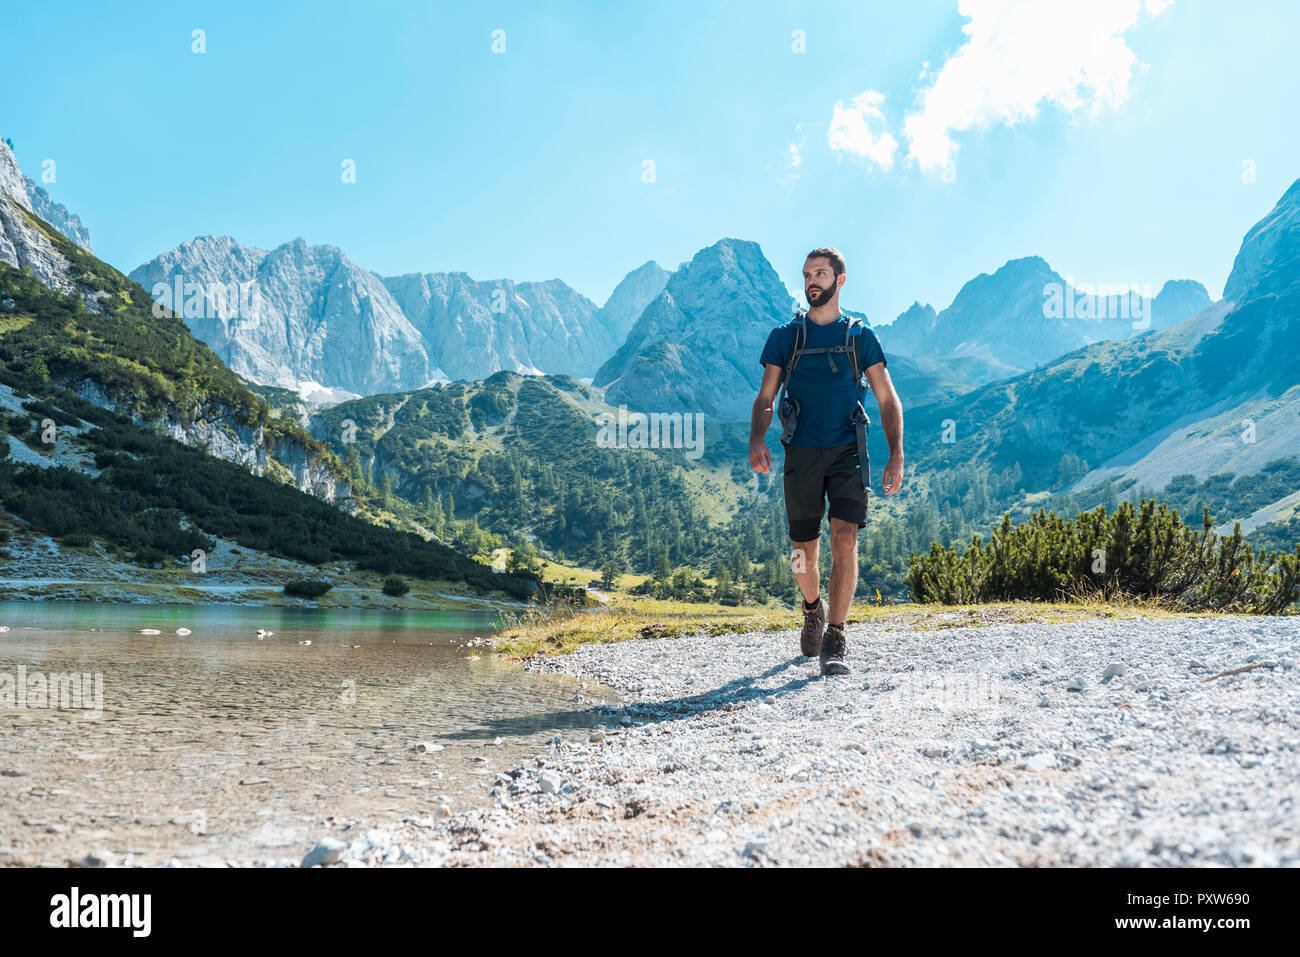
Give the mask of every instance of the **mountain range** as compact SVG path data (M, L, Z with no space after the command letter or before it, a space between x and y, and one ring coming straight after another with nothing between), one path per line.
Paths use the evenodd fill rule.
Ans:
M1088 343L1166 327L1210 305L1209 295L1198 282L1183 280L1167 282L1158 295L1148 300L1134 294L1125 302L1122 316L1117 301L1108 303L1115 315L1102 318L1081 307L1085 299L1037 256L1012 261L967 283L943 313L916 303L892 323L876 330L906 409L955 397L987 382L1006 379ZM704 250L673 274L662 294L648 306L617 353L601 366L592 383L607 388L607 401L645 410L700 411L734 421L747 419L761 373L757 359L770 328L789 319L794 302L756 243L726 239ZM1059 289L1064 315L1052 319L1045 301L1045 289ZM867 319L865 314L846 308L847 313Z
M439 381L481 379L497 371L590 377L612 403L648 411L699 411L726 420L745 420L761 371L756 360L769 330L790 317L795 302L756 243L729 238L704 249L670 273L651 261L629 273L600 308L559 279L544 282L476 281L461 271L382 277L361 268L334 246L310 246L301 238L269 252L210 235L185 243L137 268L130 277L164 297L184 300L176 310L230 367L253 383L295 389L315 404L358 395L410 390ZM1164 329L1211 305L1204 287L1191 280L1167 281L1155 297L1073 287L1038 256L1019 258L967 282L943 312L919 303L877 330L906 408L948 399L987 383L1008 379L1082 346ZM256 291L246 300L227 292L236 285Z
M1090 288L1076 289L1037 255L1011 260L991 274L982 274L963 285L950 306L937 314L932 306L916 303L878 333L887 355L898 354L944 362L953 374L974 385L1023 372L1093 342L1128 338L1146 331L1164 329L1210 306L1210 299L1202 284L1189 280L1167 281L1156 296L1147 298L1132 290L1104 295Z
M651 262L631 272L601 309L558 279L544 282L478 281L461 272L412 274L383 278L358 266L335 246L313 246L298 238L269 252L237 243L233 238L204 236L185 243L134 269L129 276L173 305L197 337L208 343L232 369L253 382L310 392L324 389L366 394L418 388L438 380L483 378L499 370L591 376L601 357L614 351L636 315L660 290L668 274ZM250 291L243 297L229 293L237 285Z
M1172 327L1131 338L1099 342L1065 354L1035 370L1008 380L987 384L953 402L939 403L918 410L908 421L910 456L920 456L935 473L973 467L993 473L1015 465L1026 490L1058 488L1063 457L1084 462L1084 473L1069 479L1068 490L1079 494L1108 481L1117 488L1161 490L1179 476L1202 482L1220 475L1246 484L1269 464L1295 458L1300 451L1300 376L1293 358L1300 327L1300 179L1244 238L1220 301ZM1269 503L1251 511L1251 526L1285 518L1296 511L1295 488L1280 488Z

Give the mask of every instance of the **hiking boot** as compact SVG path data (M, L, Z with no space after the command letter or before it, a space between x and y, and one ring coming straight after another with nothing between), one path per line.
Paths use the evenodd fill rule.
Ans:
M806 601L802 602L805 620L801 633L800 643L802 654L807 657L816 657L821 651L828 610L825 600L819 597L816 604L810 609Z
M844 675L849 673L850 669L846 662L846 641L842 625L832 625L827 626L821 645L820 656L821 674L826 675Z

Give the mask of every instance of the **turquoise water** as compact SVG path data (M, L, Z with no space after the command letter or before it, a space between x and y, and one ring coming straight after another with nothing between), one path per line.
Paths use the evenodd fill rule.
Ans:
M493 610L465 610L445 611L368 609L362 608L324 609L222 605L139 605L119 603L13 602L0 602L0 625L88 632L91 628L128 635L147 627L175 629L201 627L208 637L238 637L260 629L283 630L356 632L366 636L383 633L418 640L417 632L425 630L487 633L499 618Z
M612 693L559 676L533 674L489 655L474 639L489 636L498 616L492 611L453 612L1 602L0 675L65 674L99 677L103 709L0 706L0 862L63 864L100 845L150 864L178 858L250 860L300 856L306 844L341 820L367 827L488 802L487 790L497 774L544 752L552 734L582 737L601 720L589 710L595 703L615 701Z

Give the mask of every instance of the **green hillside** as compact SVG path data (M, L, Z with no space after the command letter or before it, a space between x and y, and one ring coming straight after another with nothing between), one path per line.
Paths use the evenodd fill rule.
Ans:
M743 475L721 470L736 439L707 422L702 456L692 462L682 449L644 450L600 447L594 417L607 409L594 389L565 376L528 377L502 371L480 382L458 382L410 393L371 396L342 403L311 417L311 432L330 445L353 474L424 508L432 525L474 518L480 527L517 541L531 540L547 550L593 567L614 556L628 567L646 569L661 550L674 563L699 559L717 545L717 533L708 526L725 516L744 494Z
M8 457L0 461L0 507L47 534L98 539L144 563L174 558L219 537L289 558L312 562L347 560L364 569L457 581L522 597L531 593L529 582L515 575L499 575L442 544L405 531L372 523L283 483L293 477L291 465L348 490L348 477L340 461L290 417L278 417L172 315L153 316L153 302L139 285L74 245L38 219L26 214L69 262L68 275L82 295L59 295L25 272L0 263L0 382L24 403L22 413L3 415L5 432L39 453L52 451L40 441L40 421L51 418L62 432L59 441L93 458L93 467L27 465ZM247 455L266 462L266 478L163 435L164 427L174 434L221 437ZM383 515L364 486L348 498L357 515ZM86 296L97 302L99 312L86 308Z
M174 410L181 415L200 413L205 405L218 405L241 423L266 424L265 408L207 346L194 338L180 319L169 314L153 317L153 301L138 285L78 247L29 213L29 222L41 229L70 262L69 278L95 299L102 312L93 312L77 297L58 294L27 274L0 262L0 293L13 304L3 307L5 323L0 340L0 359L8 373L36 390L55 382L72 386L94 384L129 413L152 421Z

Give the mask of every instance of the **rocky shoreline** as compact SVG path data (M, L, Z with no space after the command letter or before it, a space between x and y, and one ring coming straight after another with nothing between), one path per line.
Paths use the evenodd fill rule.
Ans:
M798 654L796 632L653 639L588 646L561 658L533 660L527 667L602 683L623 692L630 704L609 709L606 730L561 740L523 766L498 769L490 808L408 820L401 827L360 833L352 824L313 854L323 863L427 865L1295 866L1300 860L1300 698L1295 661L1300 644L1296 617L1133 618L1044 623L930 629L849 625L851 676L828 680Z

